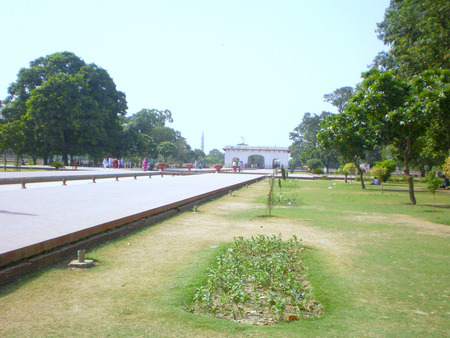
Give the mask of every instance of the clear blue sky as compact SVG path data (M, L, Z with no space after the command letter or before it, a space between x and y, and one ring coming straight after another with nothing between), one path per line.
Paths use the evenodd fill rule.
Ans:
M145 0L78 0L74 1L52 0L0 0L0 25L2 52L0 56L0 99L6 98L8 85L16 80L19 69L29 66L29 62L39 57L62 51L71 51L89 63L94 63L107 70L119 90L126 92L129 116L143 108L170 109L175 122L168 126L180 131L192 148L200 148L202 131L205 136L205 152L240 143L244 137L246 144L257 146L290 146L289 133L300 123L305 112L318 113L325 111L337 112L334 107L323 101L323 95L343 86L355 86L377 53L388 48L376 38L376 23L381 22L390 0Z

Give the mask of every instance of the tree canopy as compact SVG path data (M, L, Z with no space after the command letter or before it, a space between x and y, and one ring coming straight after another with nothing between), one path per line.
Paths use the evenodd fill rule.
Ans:
M322 112L320 115L308 113L304 114L302 121L288 136L293 143L290 148L292 157L298 157L302 165L306 165L307 161L311 159L319 159L321 162L323 167L329 169L331 164L336 164L338 160L336 151L333 149L326 149L318 142L318 132L322 129L321 122L325 120L327 117L333 115L328 112Z
M447 0L391 0L390 5L386 11L383 22L378 24L378 36L386 45L390 46L389 54L395 58L395 62L400 68L400 74L410 76L432 69L450 69L450 2Z
M6 121L14 121L22 118L26 126L26 151L32 154L43 156L58 154L63 156L63 160L67 165L69 155L91 154L95 157L114 150L121 132L119 116L125 114L127 107L125 94L117 90L113 80L105 70L93 64L87 64L75 54L68 52L61 52L37 59L31 62L29 67L20 70L16 81L8 89L9 96L5 99L5 106L1 111Z
M348 86L346 87L342 87L337 89L331 93L327 94L324 95L324 98L325 102L330 102L333 106L337 107L339 113L343 112L345 108L347 103L352 96L353 92L353 88Z
M358 86L355 94L350 102L348 110L353 113L355 123L370 130L377 143L383 145L392 145L396 151L397 157L402 160L404 167L404 173L409 185L410 203L416 204L413 185L413 180L410 174L410 163L417 155L424 151L425 145L431 143L442 149L449 149L450 143L449 133L444 130L449 126L440 127L440 123L448 120L450 94L449 71L426 72L409 80L396 76L391 72L383 72L372 70L363 75L364 81Z

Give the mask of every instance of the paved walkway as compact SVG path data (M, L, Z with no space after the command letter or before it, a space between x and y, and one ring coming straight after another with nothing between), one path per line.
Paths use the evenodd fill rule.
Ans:
M81 238L145 217L175 206L206 196L212 192L227 191L231 187L244 185L262 177L262 174L210 174L182 176L161 176L120 179L117 183L114 179L97 180L97 184L90 181L69 181L65 187L59 182L27 184L27 189L20 189L20 185L10 185L0 186L0 267L6 264ZM11 177L15 173L0 173L0 178L6 174ZM35 173L33 175L49 175L45 172L41 174ZM28 176L32 174L28 173L16 173Z

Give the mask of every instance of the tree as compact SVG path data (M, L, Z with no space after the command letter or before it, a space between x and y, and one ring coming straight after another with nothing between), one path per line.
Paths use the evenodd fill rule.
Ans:
M380 178L382 182L387 182L391 175L396 169L395 161L391 160L384 160L386 161L381 161L376 163L375 165L375 169L378 168L383 168L387 169L383 172L381 169L376 176Z
M343 112L347 103L352 96L353 92L353 88L346 86L348 87L343 87L336 89L333 93L327 94L324 95L325 102L330 102L333 106L337 107L339 113Z
M450 2L446 0L392 0L385 14L384 21L378 24L378 38L391 47L389 53L395 58L395 62L399 65L401 74L411 77L412 75L419 74L425 70L436 69L450 69Z
M331 164L337 164L337 153L332 149L323 148L319 143L317 138L318 134L321 129L321 122L323 121L332 114L328 112L322 112L321 115L306 113L304 115L301 123L289 135L290 140L294 142L289 149L294 150L291 154L292 157L298 156L302 164L305 165L308 160L314 158L320 159L323 167L327 168L327 174Z
M127 109L125 95L121 92L117 91L114 82L105 70L93 64L88 65L73 53L67 52L62 52L39 58L30 63L30 68L20 69L17 81L8 88L9 95L6 99L2 114L7 121L15 121L23 117L26 125L26 151L34 155L40 155L45 157L51 154L63 155L64 161L67 166L68 155L75 155L87 153L98 157L104 152L113 151L121 131L119 116L125 114Z
M121 157L126 157L135 158L137 162L139 158L155 158L158 156L158 152L157 145L150 136L145 134L139 133L133 129L125 128L122 132L120 139L120 143L117 149L117 155Z
M391 72L381 72L377 70L372 70L362 75L364 80L357 90L351 101L349 109L355 112L360 124L365 123L367 128L375 134L379 145L392 145L396 151L396 155L402 160L404 167L403 171L409 187L410 204L416 204L414 189L413 178L410 174L410 164L412 159L423 151L426 138L434 139L439 136L439 145L448 149L450 142L448 133L443 133L442 127L437 127L435 122L448 119L449 103L450 98L449 71L427 72L415 77L411 80L402 79Z
M0 151L2 152L4 159L4 171L6 171L7 158L6 157L7 151L11 150L17 155L23 147L24 145L25 136L23 132L24 124L21 120L8 123L4 124L0 124Z
M171 112L168 110L146 109L141 109L140 111L124 119L124 123L128 126L127 127L136 131L142 133L152 136L153 130L158 127L165 127L167 123L172 123L173 121Z
M368 154L375 148L375 136L370 128L368 128L368 122L364 113L359 110L355 110L350 102L347 110L340 114L330 116L323 122L321 131L319 132L318 139L322 146L328 149L335 149L345 163L353 163L359 175L362 189L366 189L363 176L363 172L360 165L365 159Z
M344 174L345 178L345 183L347 183L347 176L350 174L355 174L353 173L357 172L357 168L354 163L353 163L349 162L351 163L346 163L342 168L342 173Z
M222 164L224 164L225 156L225 154L221 152L217 149L212 149L204 159L205 165Z
M168 141L167 141L160 143L158 146L158 152L164 159L165 164L170 156L174 156L177 154L177 150L178 150L176 146L170 142Z

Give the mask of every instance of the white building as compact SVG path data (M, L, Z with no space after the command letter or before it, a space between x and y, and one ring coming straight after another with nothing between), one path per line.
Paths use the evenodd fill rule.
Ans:
M223 149L225 152L225 167L231 167L234 162L242 161L245 167L250 168L263 168L270 169L278 167L282 165L286 168L288 168L289 155L290 151L288 147L267 147L259 146L255 147L249 146L227 146Z

